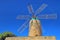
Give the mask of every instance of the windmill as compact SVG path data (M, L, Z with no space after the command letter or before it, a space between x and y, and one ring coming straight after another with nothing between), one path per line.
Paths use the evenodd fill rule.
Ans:
M22 33L27 27L26 25L30 24L29 25L29 35L27 36L41 36L42 34L41 25L40 20L37 19L56 19L57 17L57 15L56 14L52 14L46 15L48 14L42 15L38 15L37 17L37 13L38 14L44 10L47 6L46 4L42 4L39 8L40 9L38 9L34 12L33 8L31 4L28 4L28 8L29 12L33 15L32 16L26 15L19 15L18 14L17 19L27 19L27 20L18 30L18 32ZM29 24L29 22L30 22L30 23Z

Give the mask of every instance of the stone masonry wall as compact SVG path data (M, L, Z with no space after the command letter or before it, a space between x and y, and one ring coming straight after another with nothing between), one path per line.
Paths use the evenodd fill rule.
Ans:
M38 36L40 37L8 37L4 40L55 40L57 39L53 36L45 36L47 37L43 36Z

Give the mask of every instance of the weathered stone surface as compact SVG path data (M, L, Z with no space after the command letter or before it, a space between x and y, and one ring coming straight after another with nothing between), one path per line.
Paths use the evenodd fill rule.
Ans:
M42 35L41 24L39 20L30 20L29 29L29 35L27 36L41 36Z
M8 37L4 40L56 40L54 36L39 36L37 37Z

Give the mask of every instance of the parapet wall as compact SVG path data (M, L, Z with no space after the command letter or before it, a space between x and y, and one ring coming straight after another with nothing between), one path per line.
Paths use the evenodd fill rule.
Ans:
M40 36L36 37L8 37L4 40L55 40L57 39L53 36Z

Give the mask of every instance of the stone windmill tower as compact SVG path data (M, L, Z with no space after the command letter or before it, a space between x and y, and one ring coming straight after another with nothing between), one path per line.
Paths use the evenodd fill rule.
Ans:
M27 28L25 25L29 23L29 35L28 36L42 36L41 23L40 23L40 20L37 19L55 19L57 17L56 14L49 14L48 16L46 13L45 15L39 15L37 16L37 14L38 14L42 11L48 6L46 4L42 4L39 9L38 9L34 12L32 5L28 4L28 9L30 13L32 14L32 16L29 16L29 15L19 15L17 18L17 19L28 19L25 24L24 24L18 30L20 33L23 32L25 28ZM30 23L29 23L30 22Z
M30 40L31 38L32 40L40 40L41 39L41 40L44 40L45 37L42 37L42 29L41 29L41 23L39 19L56 19L57 18L57 15L56 14L49 14L47 15L46 13L45 15L39 15L37 16L37 14L38 14L43 11L47 6L46 4L43 4L40 6L41 7L34 12L33 8L32 8L32 5L28 4L28 9L29 11L32 14L32 16L29 16L29 15L19 15L19 16L17 16L17 19L27 19L27 21L18 29L18 32L20 32L20 33L23 32L27 27L26 25L28 25L29 24L29 34L28 34L28 37L20 37L20 38L16 38L15 40L21 39L20 40ZM55 37L52 37L52 40L55 40ZM49 40L49 37L48 36L46 40ZM31 37L33 37L33 39ZM14 40L13 38L12 39ZM39 39L36 39L39 38ZM40 36L38 37L38 36ZM28 38L26 39L26 38ZM51 38L51 37L50 37ZM30 39L29 38L30 38ZM8 39L7 40L8 40Z
M35 19L32 19L30 22L29 32L29 36L42 36L42 32L41 28L40 21Z

